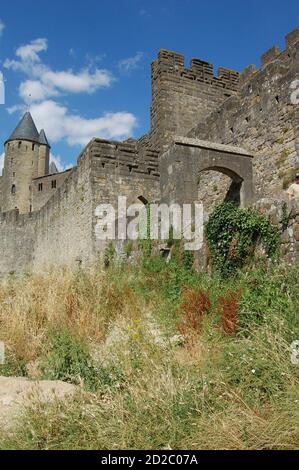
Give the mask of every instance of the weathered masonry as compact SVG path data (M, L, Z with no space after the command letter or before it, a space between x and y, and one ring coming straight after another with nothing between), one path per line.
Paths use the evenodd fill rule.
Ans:
M193 138L175 138L172 145L161 157L161 194L163 202L191 203L198 200L198 193L199 177L200 173L210 170L218 171L230 177L232 182L231 186L235 192L234 196L242 207L249 206L254 202L252 161L253 155L247 151L237 147L214 143Z
M104 251L106 245L95 237L96 216L94 211L100 202L115 204L119 195L128 196L128 204L140 201L178 203L202 201L207 212L219 201L234 200L242 206L254 205L271 214L274 221L279 222L287 188L294 174L299 171L299 27L286 36L286 48L282 52L275 46L262 55L260 70L251 65L241 73L221 66L215 75L213 65L204 60L194 58L186 68L183 54L161 49L151 68L152 87L151 126L149 133L140 138L118 142L95 138L83 149L78 158L76 166L64 172L58 172L54 164L49 162L50 146L44 130L38 131L30 113L26 113L4 145L5 155L4 169L0 181L0 240L1 246L0 275L28 270L43 270L50 266L75 265L88 266L94 263ZM286 208L291 211L291 228L283 234L284 254L289 261L295 259L299 252L299 239L298 230L299 218L297 204Z

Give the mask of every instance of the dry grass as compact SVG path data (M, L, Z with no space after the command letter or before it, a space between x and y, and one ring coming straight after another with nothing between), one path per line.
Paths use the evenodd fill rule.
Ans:
M123 289L115 282L108 279L104 272L94 270L87 275L64 270L49 273L45 276L35 275L22 278L10 278L3 282L0 288L0 324L1 340L5 342L7 349L12 351L17 358L21 358L26 363L38 359L44 350L48 331L57 327L61 328L65 327L73 334L91 342L99 342L105 338L109 326L117 317L122 316L129 318L140 317L141 313L137 297L131 289L127 287Z
M233 302L233 323L240 325L237 334L232 336L223 333L219 311L219 300L228 289L216 280L198 276L189 280L191 285L198 284L198 291L185 287L186 275L182 281L184 296L176 295L178 278L165 272L154 274L128 268L103 271L95 270L89 273L64 271L53 272L45 276L28 276L21 279L9 278L0 287L0 336L17 360L25 364L38 360L48 361L48 367L56 367L55 356L49 359L49 343L52 331L67 331L67 341L62 335L55 344L65 353L64 348L75 348L72 357L81 362L78 371L97 379L92 393L83 391L66 403L58 401L50 404L36 403L26 410L18 428L9 436L0 434L0 448L53 449L61 448L102 449L169 448L174 449L299 449L299 375L298 366L291 365L289 343L299 332L298 323L293 313L297 309L298 290L284 288L283 293L281 278L286 279L285 273L269 274L268 283L258 278L261 274L251 273L231 287L234 292L239 292L247 286L247 292L238 306ZM176 329L182 314L189 320L192 339L181 337ZM69 341L68 337L83 339L89 359L81 355L76 343ZM258 305L264 310L271 303L271 317L262 320Z

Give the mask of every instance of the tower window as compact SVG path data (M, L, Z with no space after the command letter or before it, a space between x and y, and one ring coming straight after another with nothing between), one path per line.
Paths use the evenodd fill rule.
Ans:
M18 142L18 148L22 147L21 146L21 142Z
M35 148L35 144L33 142L32 146L32 150L36 149Z
M39 183L38 186L38 191L42 191L43 189L43 183Z
M55 189L56 187L56 180L52 180L51 185L52 189Z
M15 194L16 192L16 186L13 184L11 188L11 194Z
M13 177L15 177L15 172L13 172Z

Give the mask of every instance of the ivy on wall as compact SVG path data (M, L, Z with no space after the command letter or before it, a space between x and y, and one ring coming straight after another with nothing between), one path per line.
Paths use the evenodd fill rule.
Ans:
M267 256L271 258L277 254L279 245L280 237L278 228L272 224L266 216L251 208L241 209L231 202L218 205L211 214L205 228L206 236L214 266L221 276L227 276L232 274L239 268L245 265L254 254L255 248L258 244L262 245Z

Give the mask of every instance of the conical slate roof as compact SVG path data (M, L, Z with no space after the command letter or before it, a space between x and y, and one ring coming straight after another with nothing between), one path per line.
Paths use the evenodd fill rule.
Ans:
M39 143L42 144L47 145L50 149L50 146L47 139L44 129L43 128L40 132L39 137Z
M5 143L14 140L26 140L39 143L39 134L36 127L31 115L30 112L26 112L25 114L13 132L9 138Z
M58 173L58 170L54 162L52 160L50 163L49 170L49 174L53 174Z

